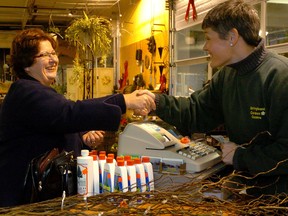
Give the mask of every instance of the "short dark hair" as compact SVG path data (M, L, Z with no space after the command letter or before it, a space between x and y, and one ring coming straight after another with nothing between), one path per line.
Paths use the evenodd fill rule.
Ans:
M260 19L257 11L253 6L246 3L242 0L230 0L222 3L218 5L211 9L205 17L202 23L202 29L210 28L214 31L218 33L221 39L227 39L228 33L231 29L236 28L240 36L244 39L246 43L253 46L257 46L260 40L261 39L259 35L260 27Z
M11 65L13 69L14 74L19 78L24 78L27 74L24 69L25 68L30 66L34 63L35 59L35 55L37 55L39 51L39 45L40 41L49 41L54 49L56 50L56 49L58 45L56 41L48 34L43 31L43 30L35 28L30 28L32 29L27 29L22 31L16 35L12 42L11 53Z

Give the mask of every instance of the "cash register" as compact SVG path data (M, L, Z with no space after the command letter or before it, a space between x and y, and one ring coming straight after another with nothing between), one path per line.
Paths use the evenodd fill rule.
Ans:
M191 173L200 172L211 167L212 167L221 161L221 153L216 148L209 145L202 141L191 141L188 143L182 144L179 138L179 132L175 129L172 130L173 126L165 128L152 121L140 121L138 122L133 122L128 124L119 136L118 145L118 150L117 155L128 155L149 156L152 158L157 158L161 160L181 162L181 160L186 167L186 172Z

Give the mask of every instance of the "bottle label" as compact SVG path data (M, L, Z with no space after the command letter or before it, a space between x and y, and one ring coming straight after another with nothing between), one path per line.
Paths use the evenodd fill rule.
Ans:
M86 164L77 164L77 182L78 194L83 195L87 195L88 193L88 165Z
M114 186L114 191L117 192L123 192L123 188L122 177L119 175L115 175L115 178L114 183L115 181Z
M136 170L133 171L132 169L130 170L131 169L127 169L127 179L128 185L127 183L128 191L135 192L137 191L137 187L136 174Z
M148 191L149 193L150 189L150 182L148 174L149 173L145 171L145 177L146 187L146 191Z
M130 175L127 176L128 182L128 188L130 192L131 190L131 179Z
M104 173L103 186L103 190L104 194L106 192L112 192L111 181L111 175L108 171L107 173L104 169Z
M142 192L141 177L142 176L138 173L136 173L136 178L137 192Z
M103 193L103 183L102 172L101 168L99 168L99 193Z

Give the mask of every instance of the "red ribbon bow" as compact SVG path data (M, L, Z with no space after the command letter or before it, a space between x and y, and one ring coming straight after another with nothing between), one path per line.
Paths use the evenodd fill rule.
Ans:
M195 21L197 19L197 15L196 8L194 2L194 0L188 0L188 4L186 12L185 19L187 21L189 20L189 16L190 6L191 5L193 10L192 15L193 20Z

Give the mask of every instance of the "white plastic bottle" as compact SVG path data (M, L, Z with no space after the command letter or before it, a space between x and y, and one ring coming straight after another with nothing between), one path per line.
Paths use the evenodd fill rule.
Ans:
M144 166L145 174L146 190L149 191L153 191L154 189L154 180L153 167L151 161L150 163L150 158L148 156L144 156L140 159L142 159L142 163Z
M136 192L137 191L136 178L136 169L134 164L134 160L127 160L126 162L127 174L128 186L128 190L132 192Z
M117 162L117 166L115 168L114 186L114 191L117 192L115 191L123 192L127 192L128 190L128 184L127 173L127 169L125 165L124 164L124 160L120 160L120 158Z
M144 192L146 191L146 187L145 174L144 165L142 163L140 158L136 158L134 159L136 171L136 179L137 191L140 192Z
M104 170L104 166L106 162L106 155L104 154L99 154L98 158L99 170L99 193L103 193L103 182Z
M87 195L88 197L93 195L93 159L90 155L89 157L89 150L81 150L81 156L78 156L77 159L77 193L86 197Z
M112 157L107 157L106 160L106 162L104 166L103 186L103 191L104 193L109 192L114 192L114 181L115 169L115 165Z
M95 195L100 194L99 179L99 166L98 159L97 155L92 155L93 159L93 195Z

